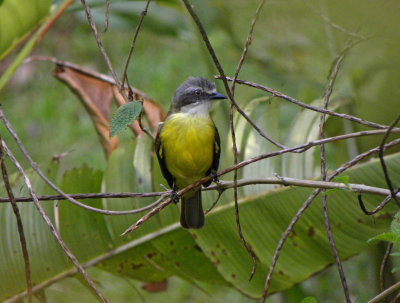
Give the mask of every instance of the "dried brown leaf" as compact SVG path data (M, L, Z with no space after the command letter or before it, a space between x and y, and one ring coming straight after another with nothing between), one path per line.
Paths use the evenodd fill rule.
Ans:
M107 158L118 145L118 137L109 138L109 119L111 100L114 98L119 107L126 102L125 101L118 89L113 80L107 76L83 68L77 65L52 58L44 57L37 57L32 60L42 60L54 62L56 66L54 73L55 77L64 83L76 94L90 116L94 124ZM141 122L147 124L155 133L159 123L164 120L166 114L162 107L137 89L131 88L131 95L133 100L143 100L143 109L145 121ZM137 120L129 126L137 136L141 136L143 133ZM130 95L128 89L125 89L126 95Z

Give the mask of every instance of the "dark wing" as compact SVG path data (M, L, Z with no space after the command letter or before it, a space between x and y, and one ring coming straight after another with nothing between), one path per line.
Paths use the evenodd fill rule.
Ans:
M163 124L160 124L157 133L155 141L155 150L162 173L164 177L167 181L170 187L173 188L174 184L174 179L173 177L167 168L166 163L164 158L164 154L161 140L160 135L162 130Z
M213 153L213 159L212 164L210 168L207 172L207 176L217 172L218 170L221 149L220 144L220 137L217 129L214 124L215 132L214 136ZM202 185L206 187L209 186L213 180L211 180L207 182Z

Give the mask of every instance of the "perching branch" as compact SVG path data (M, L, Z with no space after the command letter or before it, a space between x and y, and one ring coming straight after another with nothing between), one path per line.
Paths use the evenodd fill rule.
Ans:
M305 180L292 178L281 176L276 176L274 177L241 179L237 181L237 187L242 187L246 186L263 184L289 186L294 186L308 188L335 189L350 191L355 193L370 194L382 196L390 196L390 191L387 189L360 184L356 184L350 183L346 184L338 182L321 181L317 180ZM142 193L119 192L121 193L90 193L86 194L82 193L78 194L70 194L69 196L75 199L95 199L132 198L144 198L161 196L165 195L165 197L171 194L171 191L166 191L164 192ZM220 180L218 185L211 185L206 188L202 188L203 191L218 190L226 190L234 187L234 182ZM67 200L63 195L46 195L37 197L39 201ZM31 197L15 197L15 202L29 202L33 201ZM6 203L10 202L10 198L0 198L0 203ZM150 205L140 209L142 211L149 209ZM400 192L395 195L400 199Z

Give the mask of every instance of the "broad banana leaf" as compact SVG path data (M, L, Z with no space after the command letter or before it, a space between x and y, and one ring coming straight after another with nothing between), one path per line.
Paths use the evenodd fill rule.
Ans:
M119 236L130 224L135 222L140 215L109 217L86 211L59 200L58 227L65 241L82 263L86 262L120 276L125 276L141 281L161 281L173 274L199 286L209 284L231 285L250 297L259 297L262 292L266 273L278 241L294 214L310 193L310 189L290 187L282 187L244 198L239 201L242 228L244 235L256 254L258 266L255 277L248 282L251 266L251 262L238 237L233 202L215 208L206 218L205 228L198 230L184 230L178 225L178 207L172 204L125 238ZM271 285L271 292L282 291L304 280L334 263L326 236L320 200L317 198L299 221L281 253ZM101 185L108 191L148 191L152 189L151 166L153 161L149 152L145 152L152 144L145 136L131 144L121 145L112 156L102 181L102 173L84 166L66 173L61 184L65 190L88 192L98 191ZM368 248L366 240L388 229L391 214L395 212L395 208L389 205L373 220L365 215L358 206L356 194L346 191L337 191L328 193L329 214L336 243L341 259L346 259ZM25 229L31 261L32 278L35 285L48 281L58 275L73 270L31 203L19 203ZM25 287L23 263L15 223L8 204L0 203L0 300L11 298L21 292ZM350 182L382 187L386 185L382 175L379 161L374 160L348 170L347 174L350 178ZM106 208L125 209L142 206L150 201L135 199L103 200ZM400 152L388 157L386 162L394 184L400 183ZM382 197L364 195L368 209L378 204ZM52 202L43 202L51 219L55 214ZM17 195L22 195L20 180L13 186ZM100 200L83 201L91 205L100 207ZM37 185L37 192L44 193L45 185ZM1 195L6 196L2 187Z

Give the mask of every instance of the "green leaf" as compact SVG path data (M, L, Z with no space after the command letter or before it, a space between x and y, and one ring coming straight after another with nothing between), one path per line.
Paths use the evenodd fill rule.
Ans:
M349 181L350 177L348 175L344 175L342 176L337 176L333 178L333 181L339 182L345 184L348 188L349 186Z
M4 0L0 2L0 60L10 51L33 29L38 25L49 12L51 4L51 0L32 0L28 1L20 0Z
M334 181L345 184L348 188L346 189L339 188L333 189L329 189L327 190L322 194L326 195L333 192L338 191L346 190L350 190L349 185L349 176L345 175L343 176L338 176L333 178L333 182Z
M313 297L307 297L303 299L302 299L300 303L317 303L317 300Z
M61 232L75 254L101 268L117 275L129 277L141 281L160 281L171 275L176 275L196 285L203 283L233 286L248 296L259 297L263 290L266 275L276 245L294 214L310 193L310 189L290 187L283 187L258 194L239 201L242 229L245 237L257 255L258 268L252 281L248 281L252 263L238 236L233 203L225 204L214 209L206 218L205 228L198 230L184 230L179 226L177 206L172 204L126 237L121 238L119 234L138 219L141 214L126 216L102 216L80 209L75 212L76 220L67 214L62 214L59 224ZM319 272L334 262L326 235L320 204L316 199L304 213L281 251L275 272L272 277L271 292L285 290ZM346 259L368 248L367 239L388 230L390 222L386 218L397 211L395 205L389 204L374 222L361 211L353 193L342 191L329 195L329 214L337 248L342 258ZM153 162L150 152L142 153L151 147L151 139L144 136L133 144L123 146L112 154L102 185L106 191L122 191L151 190L152 184L149 171ZM21 204L21 214L30 221L24 221L24 226L29 226L29 250L34 262L32 269L35 283L45 282L71 268L45 225L34 209L28 211L33 204ZM7 205L0 204L0 252L4 258L0 258L0 300L15 295L24 289L25 285L22 257L17 254L19 243L14 222L6 216ZM386 186L378 159L346 171L353 182L382 187ZM64 184L86 190L99 189L100 178L95 170L85 167L66 173ZM140 199L120 199L116 202L109 199L105 205L114 209L131 209L146 204ZM400 182L400 153L386 158L386 164L393 169L392 182ZM372 207L380 202L380 197L370 196L365 207ZM76 207L62 200L63 213L73 212ZM54 208L51 202L45 202L51 218ZM87 236L96 237L96 243L88 242ZM94 262L98 257L104 257L101 263ZM69 232L66 228L72 228L75 232ZM49 265L49 271L42 270ZM144 162L139 164L140 156ZM98 201L91 201L97 206ZM47 260L44 266L42 260Z
M142 109L142 103L137 101L129 102L124 104L118 108L110 122L110 138L112 137L124 129L136 119L139 115Z
M395 244L400 239L399 236L392 232L386 232L379 234L372 238L367 241L369 243L376 241L383 241L390 242Z

